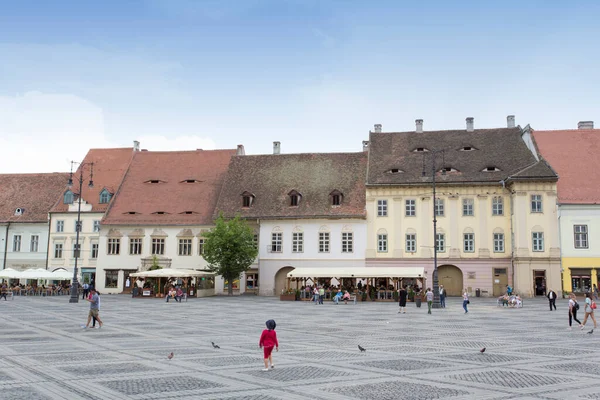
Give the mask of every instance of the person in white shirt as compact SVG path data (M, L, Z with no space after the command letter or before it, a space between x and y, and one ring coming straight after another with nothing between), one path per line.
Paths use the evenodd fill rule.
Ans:
M554 310L552 309L556 310L556 300L557 296L555 292L551 289L550 289L547 295L549 302L550 311Z
M597 325L594 314L594 310L592 307L593 299L592 301L592 296L590 293L586 293L585 306L585 316L582 324L581 325L581 329L583 329L587 321L588 317L592 317L591 318L594 324L594 329L596 329Z
M439 288L440 304L441 308L445 308L445 304L446 292L442 284L441 286L440 284Z
M577 311L579 307L578 303L577 303L575 294L571 293L569 303L569 330L572 329L572 320L574 320L578 323L579 323L580 328L584 326L580 323L582 322L577 319Z

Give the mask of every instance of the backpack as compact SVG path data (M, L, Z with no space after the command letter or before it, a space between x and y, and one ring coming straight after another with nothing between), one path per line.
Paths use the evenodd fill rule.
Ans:
M575 302L575 307L574 305L575 310L579 310L580 307L578 302Z

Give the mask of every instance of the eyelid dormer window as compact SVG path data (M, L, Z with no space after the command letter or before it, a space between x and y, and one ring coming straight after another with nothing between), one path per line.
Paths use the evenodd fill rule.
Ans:
M496 172L501 171L500 169L494 166L488 166L481 171L484 172Z
M443 167L439 172L443 173L454 172L460 172L460 171L452 167Z
M471 146L464 146L458 150L463 151L473 151L478 150L475 147Z
M429 152L429 150L427 148L423 147L418 147L414 149L413 152L421 153L424 152Z
M398 168L393 168L389 170L388 169L387 173L394 174L404 173L404 171Z
M146 181L143 183L153 184L157 184L166 183L166 182L159 179L151 179Z

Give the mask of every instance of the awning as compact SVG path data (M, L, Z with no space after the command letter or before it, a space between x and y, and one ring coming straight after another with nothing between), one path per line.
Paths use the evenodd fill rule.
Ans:
M313 277L317 278L322 277L349 278L383 278L387 277L398 278L420 278L424 277L424 267L360 267L338 268L311 268L301 267L295 269L287 274L287 278L308 277Z
M10 268L7 268L0 271L0 278L9 279L13 279L21 277L22 271L18 271Z
M168 278L200 276L214 276L215 274L209 271L204 271L185 269L174 269L167 268L163 269L158 269L156 270L139 272L130 274L129 276L134 277L166 277Z

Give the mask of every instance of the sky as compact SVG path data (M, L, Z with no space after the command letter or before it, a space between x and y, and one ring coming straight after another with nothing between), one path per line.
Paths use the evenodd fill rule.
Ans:
M600 127L600 23L600 1L480 1L236 0L114 0L92 1L66 0L0 0L0 173L69 171L69 160L81 160L91 147L131 147L135 139L147 150L173 150L231 148L243 143L247 154L272 153L272 141L281 141L281 153L360 151L374 124L381 123L384 131L413 131L415 119L424 119L424 130L463 129L466 117L475 117L475 128L505 127L507 114L515 114L517 124L538 129L573 129L580 120L595 120Z

